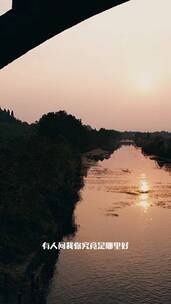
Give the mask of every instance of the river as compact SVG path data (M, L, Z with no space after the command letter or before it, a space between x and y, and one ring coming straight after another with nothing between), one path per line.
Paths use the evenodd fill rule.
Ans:
M78 229L76 235L69 239L73 242L129 242L129 250L61 250L49 291L48 304L104 304L171 304L171 298L171 183L171 175L169 170L161 169L154 160L144 156L139 149L132 146L121 146L109 159L98 162L90 168L85 181L85 185L81 192L81 198L75 209L75 219Z

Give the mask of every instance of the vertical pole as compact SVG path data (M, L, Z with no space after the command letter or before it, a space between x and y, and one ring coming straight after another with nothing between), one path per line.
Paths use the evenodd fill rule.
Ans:
M21 291L19 292L18 293L18 304L22 304L22 295Z
M4 277L4 293L3 291L4 295L4 299L5 303L8 303L9 302L8 293L8 276L5 272Z
M4 290L7 291L8 287L8 278L7 274L4 274Z
M32 272L31 275L31 302L34 303L35 303L35 295L36 297L35 292L35 286L36 288L35 283L35 272Z
M35 289L35 274L33 271L31 274L31 288L32 290Z

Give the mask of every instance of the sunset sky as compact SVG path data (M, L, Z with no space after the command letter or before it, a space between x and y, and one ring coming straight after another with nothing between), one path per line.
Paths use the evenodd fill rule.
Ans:
M171 131L170 117L171 113L171 19L171 0L133 0L128 3L121 5L85 21L53 38L25 55L0 71L0 106L13 109L18 118L31 122L35 121L44 113L63 109L81 118L83 122L97 128L101 127L114 128L120 130L166 130ZM0 0L0 13L9 7L11 1Z

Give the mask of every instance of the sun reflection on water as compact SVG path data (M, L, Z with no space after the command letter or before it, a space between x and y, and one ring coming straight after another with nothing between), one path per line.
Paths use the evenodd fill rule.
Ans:
M142 174L139 181L139 188L138 186L139 193L148 193L150 190L150 184L145 174Z
M151 205L150 200L149 194L147 193L141 193L138 198L138 204L136 204L144 209L144 211L148 211L147 210L150 206Z
M149 181L146 176L145 174L142 174L139 181L138 190L139 192L138 201L137 205L143 208L145 212L146 210L147 212L147 210L150 206L151 205L149 193L150 191L150 185Z

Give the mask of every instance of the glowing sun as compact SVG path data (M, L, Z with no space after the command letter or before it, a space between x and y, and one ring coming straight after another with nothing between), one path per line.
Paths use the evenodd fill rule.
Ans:
M136 78L137 86L138 88L144 91L151 89L151 88L153 85L153 76L151 74L145 73L140 74L142 75L137 75L137 80Z

